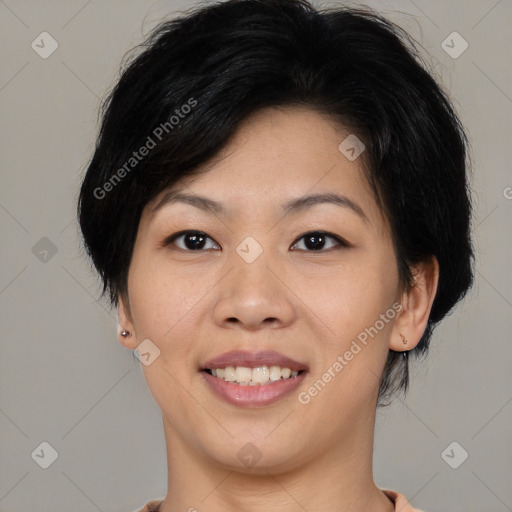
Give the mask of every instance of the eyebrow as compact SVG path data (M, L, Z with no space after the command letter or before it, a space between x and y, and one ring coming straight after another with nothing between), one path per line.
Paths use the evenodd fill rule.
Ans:
M317 193L303 196L289 201L282 206L284 215L300 212L319 204L334 204L348 209L357 214L366 224L370 222L364 211L359 205L349 198L345 196L332 193ZM225 208L220 202L198 195L191 195L175 191L168 191L152 210L151 217L165 205L177 203L179 202L191 205L204 211L209 211L215 214L227 215Z

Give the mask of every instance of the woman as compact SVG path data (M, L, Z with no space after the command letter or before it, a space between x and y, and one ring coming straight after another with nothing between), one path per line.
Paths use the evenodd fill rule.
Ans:
M376 409L408 386L408 357L426 354L433 328L465 294L472 282L471 208L467 180L467 140L447 96L425 68L407 34L372 11L344 8L318 11L304 0L230 0L201 8L158 26L126 69L105 103L99 140L81 187L78 211L85 247L102 279L103 289L120 316L119 342L138 353L149 389L162 411L168 462L168 492L164 499L148 501L141 511L335 511L412 512L412 507L401 493L376 487L371 470Z

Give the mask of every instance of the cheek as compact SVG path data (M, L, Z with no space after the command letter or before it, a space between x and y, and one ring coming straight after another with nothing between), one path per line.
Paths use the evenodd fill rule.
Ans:
M146 382L153 397L168 418L175 418L178 410L184 422L190 424L204 420L200 412L190 407L190 395L185 391L184 382L190 382L190 368L194 366L194 329L197 325L200 300L211 285L206 280L183 273L171 272L171 268L155 259L145 259L140 255L135 255L132 261L129 276L130 301L138 342L148 338L160 349L159 355L152 364L143 367Z
M180 268L178 272L161 258L146 258L142 255L133 258L130 270L129 277L130 302L132 307L135 325L137 332L146 337L152 337L158 340L166 340L171 337L174 330L179 330L193 315L194 307L201 299L211 286L212 276L198 272L188 272L186 268Z
M190 379L190 371L196 371L198 354L204 351L204 346L208 341L212 326L210 321L205 321L212 306L211 301L215 294L215 286L223 272L206 268L201 269L196 265L173 265L163 256L144 258L142 254L133 259L129 277L130 300L135 328L139 342L147 338L151 340L160 350L158 365L152 365L144 368L149 387L159 394L165 388L167 393L175 394L175 400L178 400L180 386L170 378L166 371L184 381Z
M326 334L319 338L315 355L317 359L308 384L299 398L301 411L312 430L318 424L322 424L326 438L339 436L339 429L348 421L347 425L360 414L368 414L373 404L369 397L376 397L380 380L379 376L388 352L388 338L395 315L394 305L396 282L391 272L381 272L377 266L354 267L338 274L337 278L319 280L315 295L311 299L322 322L316 325ZM337 416L333 420L333 411L338 411Z
M306 299L305 303L322 321L327 329L329 344L339 348L356 337L360 333L374 324L392 305L395 299L398 277L392 266L377 259L354 258L354 261L335 269L325 270L302 284Z

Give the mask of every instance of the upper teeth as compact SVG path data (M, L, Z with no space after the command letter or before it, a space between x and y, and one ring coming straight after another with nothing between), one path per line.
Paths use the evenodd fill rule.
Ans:
M286 379L295 377L298 375L298 371L293 371L289 368L282 368L278 366L264 366L252 368L227 366L226 368L211 369L212 375L216 377L224 379L226 381L241 384L251 385L271 383L280 379Z

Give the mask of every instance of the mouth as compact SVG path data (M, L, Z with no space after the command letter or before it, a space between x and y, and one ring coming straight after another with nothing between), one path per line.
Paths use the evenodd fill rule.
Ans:
M251 352L238 350L224 353L208 361L201 365L200 370L206 372L212 376L228 382L245 385L265 385L280 380L285 380L294 378L308 369L307 365L296 361L289 357L274 351L269 351Z
M200 371L208 385L219 397L236 406L256 407L268 405L277 401L298 387L308 371L307 366L283 355L273 351L260 352L256 353L252 352L235 351L223 354L201 365Z

